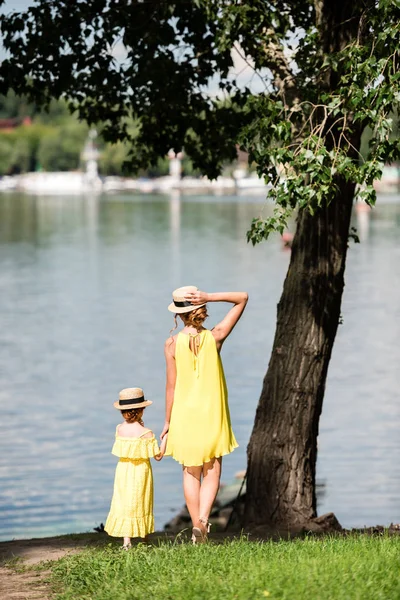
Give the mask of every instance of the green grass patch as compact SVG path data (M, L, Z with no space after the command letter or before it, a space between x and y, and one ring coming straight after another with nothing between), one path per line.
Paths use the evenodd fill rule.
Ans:
M22 558L18 556L14 556L14 557L8 559L2 562L1 565L3 567L8 568L14 571L15 572L21 572L26 568L23 564L23 560Z
M188 544L163 543L158 546L138 545L127 553L112 544L105 547L88 549L77 555L63 558L53 565L51 579L58 600L168 600L261 600L265 598L295 600L359 600L400 599L400 538L393 536L373 537L361 536L273 542L251 542L244 539L195 547Z

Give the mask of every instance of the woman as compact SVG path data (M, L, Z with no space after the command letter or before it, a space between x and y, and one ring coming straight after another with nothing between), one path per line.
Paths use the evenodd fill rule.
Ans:
M165 344L166 372L166 418L161 440L168 431L166 453L183 465L183 486L185 499L192 522L192 543L200 543L206 541L209 528L208 518L219 488L222 456L230 453L238 446L231 428L226 385L220 354L222 346L244 311L248 298L247 292L205 293L192 286L186 286L173 291L173 301L167 309L175 313L175 329L177 325L176 316L180 317L184 325L182 331L168 339ZM226 302L234 304L223 320L210 331L202 326L207 316L206 302Z

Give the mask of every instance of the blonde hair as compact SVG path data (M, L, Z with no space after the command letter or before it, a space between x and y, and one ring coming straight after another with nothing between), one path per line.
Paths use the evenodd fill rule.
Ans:
M208 317L207 309L206 305L205 305L191 311L187 313L178 313L183 322L185 326L191 326L195 328L199 333L203 323ZM170 337L171 339L170 346L173 342L173 332L178 328L177 318L178 314L174 314L174 327L170 331Z
M137 422L142 425L143 425L142 415L143 415L144 408L142 407L140 408L127 409L121 410L121 413L123 417L127 423L132 423Z
M186 327L194 327L198 332L201 330L203 323L208 317L207 309L206 305L204 305L191 311L187 313L178 314Z

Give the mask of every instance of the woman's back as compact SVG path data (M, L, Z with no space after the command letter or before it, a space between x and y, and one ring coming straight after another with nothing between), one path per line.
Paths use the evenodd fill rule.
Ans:
M237 446L231 427L225 378L222 365L214 337L211 331L204 329L198 334L192 335L182 332L177 335L175 346L176 378L174 400L166 454L171 455L179 462L187 466L197 466L229 453Z
M199 334L189 334L182 332L178 334L175 349L175 357L177 372L177 377L175 389L175 398L183 394L187 400L191 397L194 401L198 395L200 402L204 394L221 396L221 394L227 394L224 373L221 360L211 331L204 329Z

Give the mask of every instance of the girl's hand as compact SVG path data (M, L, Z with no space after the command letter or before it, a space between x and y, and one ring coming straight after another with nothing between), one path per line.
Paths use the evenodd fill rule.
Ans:
M190 302L194 305L202 304L207 302L211 299L209 299L209 295L208 293L198 290L195 292L190 292L185 295L185 299Z
M160 435L160 440L162 441L163 439L167 434L169 430L169 422L165 422L164 427Z

